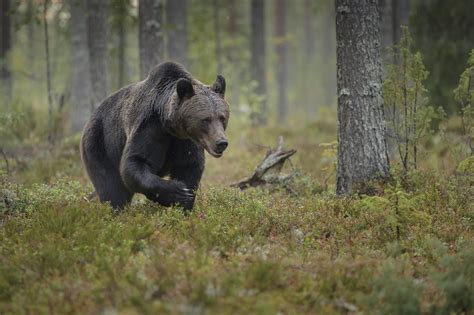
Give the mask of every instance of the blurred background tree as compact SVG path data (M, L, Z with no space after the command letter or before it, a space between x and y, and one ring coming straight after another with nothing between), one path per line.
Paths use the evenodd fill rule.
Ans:
M313 121L336 106L336 53L334 0L246 0L105 0L52 0L47 3L46 19L49 27L53 115L60 126L54 127L72 133L80 131L91 112L106 95L125 85L143 78L155 63L170 59L183 63L195 77L204 82L211 82L220 71L228 80L228 97L236 120L255 125L286 124ZM426 84L433 106L441 106L451 115L458 114L459 106L451 94L465 66L469 51L474 45L473 1L407 0L384 0L380 2L383 57L386 64L394 61L386 49L398 43L402 25L407 25L413 34L415 51L421 51L428 75ZM44 140L47 133L47 101L44 42L42 14L43 0L5 0L1 2L0 29L1 100L3 113L21 108L22 112L28 111L36 123L28 132L31 139ZM59 104L65 105L65 110L60 114Z
M434 105L441 106L450 114L459 113L460 107L454 100L452 91L457 85L460 75L466 67L466 61L471 50L474 46L474 1L456 0L452 1L432 0L420 0L414 4L410 22L416 48L423 55L426 66L430 74L427 79L426 84Z

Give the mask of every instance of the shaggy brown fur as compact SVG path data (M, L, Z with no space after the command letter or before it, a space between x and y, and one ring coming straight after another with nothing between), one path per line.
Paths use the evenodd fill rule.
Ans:
M115 208L122 208L130 202L134 193L142 193L149 199L166 206L178 204L187 209L192 209L196 191L204 169L204 148L214 157L220 157L227 146L225 131L229 117L229 106L224 99L225 89L225 79L219 75L212 86L207 86L196 80L180 65L172 62L165 62L155 67L145 80L125 87L108 97L96 110L85 127L81 143L81 155L88 174L101 201L110 203ZM170 175L171 180L165 180L160 177Z

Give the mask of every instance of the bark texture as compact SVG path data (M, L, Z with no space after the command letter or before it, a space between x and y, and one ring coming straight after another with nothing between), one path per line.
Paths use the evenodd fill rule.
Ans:
M70 0L70 14L71 12L70 27L71 33L70 37L71 43L72 65L71 92L71 115L72 131L77 132L82 130L90 114L91 102L91 90L89 66L89 52L87 40L87 16L85 3L81 0Z
M164 19L164 5L163 0L139 0L139 45L140 67L140 73L142 80L147 76L149 71L163 59L164 45L163 23Z
M101 101L105 99L108 93L108 72L107 59L108 55L107 46L107 1L99 0L87 0L88 17L87 21L88 27L89 62L90 66L90 72L92 91L92 107L94 108L98 106Z
M338 151L337 182L336 193L341 194L349 194L355 190L364 191L368 181L388 177L389 165L385 135L385 128L382 92L382 70L380 50L380 23L377 2L372 0L336 0L337 71L338 109Z
M2 0L0 3L0 79L2 80L1 84L3 87L3 92L9 98L11 91L11 74L8 61L8 54L11 48L11 29L10 6L10 0Z
M261 106L260 113L258 113L258 119L259 123L265 124L267 120L267 104L266 97L267 91L265 57L266 59L265 36L265 0L251 0L251 36L250 40L251 48L251 71L252 79L257 82L256 93L264 97Z
M187 10L188 0L167 0L166 6L167 42L168 57L172 60L177 61L187 67L189 66L188 61L187 48L188 50L187 40Z
M276 0L275 7L275 29L276 45L275 49L277 57L277 65L276 69L278 97L277 98L277 105L278 113L277 117L279 122L283 122L287 119L288 109L287 98L288 100L287 89L288 67L288 51L286 35L287 29L286 13L287 9L287 0Z

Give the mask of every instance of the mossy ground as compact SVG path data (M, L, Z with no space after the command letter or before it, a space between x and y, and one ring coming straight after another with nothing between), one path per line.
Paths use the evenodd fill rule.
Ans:
M311 125L258 129L231 124L229 151L219 160L209 158L206 171L194 211L189 216L174 208L167 209L139 198L121 214L114 215L110 207L86 198L92 189L85 176L78 157L78 137L69 139L55 149L11 164L17 171L3 178L0 208L0 313L5 314L250 314L342 314L351 313L374 314L472 314L474 310L474 239L473 174L467 169L457 170L459 162L433 138L428 142L421 167L402 181L397 174L397 164L392 162L393 178L380 195L339 198L333 194L335 122L321 119ZM283 135L287 146L299 150L291 161L298 174L289 190L284 187L276 189L252 189L242 192L228 186L251 174L269 146L275 146L278 135Z

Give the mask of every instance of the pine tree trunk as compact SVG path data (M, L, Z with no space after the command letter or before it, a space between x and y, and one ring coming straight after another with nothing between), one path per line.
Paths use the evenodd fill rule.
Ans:
M266 75L266 63L265 26L265 0L251 0L251 32L250 36L251 52L251 63L250 67L251 71L252 79L257 81L256 94L264 97L261 106L260 111L258 114L258 122L266 125L268 112L266 97L267 92Z
M48 141L50 145L53 145L55 141L55 132L53 124L53 99L51 71L51 60L50 55L49 36L47 14L47 9L48 1L45 0L43 3L43 23L44 39L45 55L46 77L46 84L48 100Z
M348 194L356 190L366 192L370 188L366 185L370 180L387 178L389 174L389 165L385 135L385 126L383 109L382 86L382 69L380 51L380 23L377 2L370 0L336 0L337 70L338 104L338 151L337 182L336 193L341 194Z
M315 34L313 25L312 21L313 17L312 10L313 10L312 5L312 0L304 0L304 14L303 18L304 30L304 51L306 57L310 57L314 56L315 52Z
M94 108L98 106L101 101L105 99L108 93L108 69L107 30L107 1L99 0L87 0L88 17L87 21L88 27L88 36L89 54L90 72L92 91L92 107Z
M390 53L389 48L395 44L393 36L394 34L393 28L394 24L392 18L393 20L392 7L392 2L394 1L388 0L380 0L379 3L380 10L381 28L381 38L382 38L381 42L382 44L381 49L384 62L391 62L394 60L391 60L392 56Z
M117 51L118 67L118 87L124 87L126 80L126 69L127 64L125 56L125 51L127 46L126 42L125 19L123 18L121 22L117 26L117 45L118 53Z
M402 34L401 25L408 25L409 20L410 4L410 0L392 0L392 19L393 27L392 25L393 36L393 40L394 44L399 44Z
M176 61L182 64L186 67L188 67L187 42L187 10L188 0L168 0L166 4L167 34L168 57L172 60Z
M304 26L304 56L302 72L304 73L304 79L303 86L304 90L302 91L304 104L303 104L310 119L316 116L316 105L313 99L312 87L313 81L312 79L314 75L314 62L309 61L316 59L315 48L315 39L316 39L313 22L312 5L313 2L310 0L305 0L304 3L303 26Z
M9 64L8 57L11 47L11 35L10 0L2 0L0 3L0 77L2 88L1 93L2 91L8 100L11 96L12 80Z
M70 10L71 16L70 21L72 66L71 109L71 115L72 131L77 132L82 130L90 114L91 100L91 90L89 64L89 50L87 42L87 16L85 3L81 0L70 0Z
M231 103L237 106L240 102L240 82L244 81L242 73L242 68L240 64L240 55L238 39L238 22L237 24L238 17L237 0L230 0L227 2L228 6L228 33L231 41L227 48L227 56L228 60L232 65L233 72L232 77L235 78L232 86L231 97Z
M275 26L276 48L275 47L277 58L276 64L277 88L278 92L277 101L277 106L278 112L277 116L278 122L282 122L286 121L288 108L287 101L288 97L287 92L288 64L288 52L286 35L287 29L286 13L287 9L286 4L287 6L286 0L276 0L275 7Z
M163 0L139 0L139 44L140 66L140 74L142 79L144 79L152 68L162 61L164 49L163 26L164 7Z
M217 73L220 74L223 72L222 48L221 29L219 11L220 11L220 4L218 0L213 0L213 20L214 24L215 46L215 51L217 67Z
M35 51L34 34L35 36L35 26L36 24L34 19L36 14L36 9L33 0L28 0L27 7L27 14L29 19L27 27L28 50L29 66L30 71L34 71Z
M333 105L336 93L336 80L334 60L336 46L335 39L336 38L335 31L335 5L333 1L329 1L324 8L322 21L324 31L323 36L322 58L324 78L323 82L324 98L324 105L329 106Z

